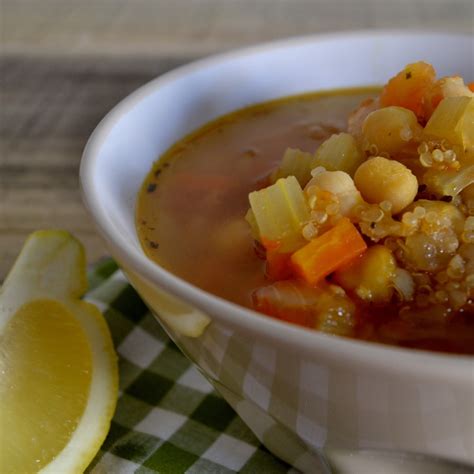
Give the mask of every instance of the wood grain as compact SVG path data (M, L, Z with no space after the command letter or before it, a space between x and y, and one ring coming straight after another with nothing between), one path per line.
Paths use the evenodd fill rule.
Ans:
M289 36L348 29L391 27L473 32L474 4L472 0L151 0L41 0L1 0L0 5L1 72L0 77L0 281L11 265L25 238L33 229L59 227L72 231L86 244L90 262L106 252L81 203L78 185L78 168L82 150L92 130L109 109L134 89L163 72L198 56L243 45Z
M381 28L425 28L443 30L473 32L474 4L473 0L132 0L40 0L2 0L4 21L3 30L5 52L15 53L28 51L32 54L100 55L104 53L118 55L144 54L154 56L166 54L178 57L203 54L282 37L350 29Z
M72 232L83 241L87 248L89 261L94 261L106 252L101 239L96 232L81 203L78 176L80 158L87 139L101 118L120 100L129 93L152 78L180 64L184 60L161 59L157 61L132 59L127 61L112 59L71 61L64 59L43 59L19 57L6 57L1 62L2 73L0 87L1 118L0 126L0 281L11 265L25 238L32 230L44 228L63 228Z

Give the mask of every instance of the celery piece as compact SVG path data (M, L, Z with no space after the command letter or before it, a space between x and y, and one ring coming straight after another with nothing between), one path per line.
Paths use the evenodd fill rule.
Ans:
M255 240L259 240L260 239L259 230L255 216L251 208L246 212L245 219L249 225L251 229L251 232L252 236Z
M249 194L249 201L258 227L261 240L265 246L272 245L277 246L277 250L282 253L291 252L302 246L306 242L302 236L302 227L309 219L309 209L304 197L302 189L298 181L294 176L279 179L275 184L263 189Z
M355 139L351 134L345 133L342 133L333 135L319 146L311 163L311 169L322 166L329 171L344 171L352 176L360 164L364 161L364 157L359 150Z
M463 96L461 97L448 97L442 100L437 107L428 122L424 130L426 136L441 139L445 139L453 145L461 145L465 150L474 147L474 98Z
M435 169L427 171L423 177L423 183L427 185L428 190L440 196L455 196L474 182L474 163L463 167L457 171L445 171L441 172Z
M311 161L314 157L311 153L300 151L302 150L291 148L287 148L284 154L281 162L278 168L271 174L271 181L274 182L281 178L285 178L289 176L295 176L302 187L304 187L311 177Z

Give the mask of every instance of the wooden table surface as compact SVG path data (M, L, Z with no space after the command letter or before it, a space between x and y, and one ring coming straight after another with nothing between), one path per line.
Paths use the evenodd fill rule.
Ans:
M31 231L41 228L65 228L78 236L86 246L90 263L107 253L83 207L78 186L78 169L82 149L93 128L111 107L133 90L150 79L184 62L221 50L281 37L329 31L368 28L416 28L473 32L474 2L470 0L136 0L82 0L78 2L67 0L3 0L0 4L1 63L0 84L0 281L11 265L25 238Z

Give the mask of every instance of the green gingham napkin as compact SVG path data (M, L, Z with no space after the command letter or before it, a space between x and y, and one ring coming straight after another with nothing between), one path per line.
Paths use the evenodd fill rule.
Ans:
M109 325L119 358L120 388L117 407L109 433L100 451L88 469L89 473L185 473L275 473L298 472L276 458L264 448L227 403L215 392L211 386L167 336L112 260L107 260L94 267L89 275L90 289L86 299L95 304L102 310Z

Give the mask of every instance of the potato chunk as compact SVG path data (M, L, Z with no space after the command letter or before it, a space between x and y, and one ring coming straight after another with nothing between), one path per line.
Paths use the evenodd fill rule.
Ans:
M334 275L335 280L340 286L346 290L354 293L365 301L377 303L387 302L391 299L393 292L393 287L391 284L396 274L396 265L395 260L390 250L386 247L382 245L375 245L371 247L360 257L347 266L337 270Z

